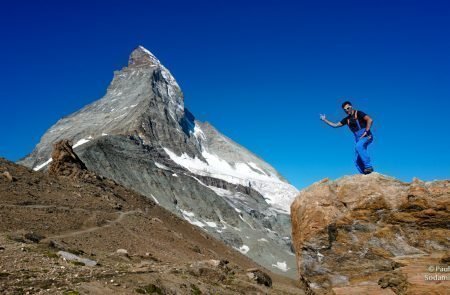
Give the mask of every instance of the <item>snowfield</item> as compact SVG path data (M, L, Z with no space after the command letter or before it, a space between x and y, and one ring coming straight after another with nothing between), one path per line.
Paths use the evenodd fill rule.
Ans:
M210 153L205 149L202 150L202 156L207 160L207 163L196 157L192 158L185 153L179 156L169 149L164 147L164 150L172 160L181 166L196 174L213 177L227 181L234 184L238 184L252 188L261 193L269 204L283 212L289 214L291 204L298 192L296 188L280 179L275 175L266 173L254 163L235 163L231 164L214 154ZM197 131L197 134L201 134L204 136L202 131Z

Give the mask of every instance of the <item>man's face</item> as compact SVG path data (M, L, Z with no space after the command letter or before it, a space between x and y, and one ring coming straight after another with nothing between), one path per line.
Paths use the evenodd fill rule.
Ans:
M346 104L343 109L346 113L350 115L352 112L352 106L348 104Z

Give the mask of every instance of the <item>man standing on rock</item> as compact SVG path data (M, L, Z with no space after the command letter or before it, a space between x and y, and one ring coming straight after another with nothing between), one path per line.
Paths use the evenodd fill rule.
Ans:
M348 115L339 122L335 123L329 121L324 114L320 114L320 119L326 123L330 126L335 128L345 126L343 125L348 125L350 130L354 133L356 143L355 148L356 156L355 163L357 168L360 173L365 174L369 174L374 171L370 159L367 149L368 145L373 142L373 136L371 131L370 131L373 121L365 112L359 110L353 109L352 105L348 100L341 105L343 109Z

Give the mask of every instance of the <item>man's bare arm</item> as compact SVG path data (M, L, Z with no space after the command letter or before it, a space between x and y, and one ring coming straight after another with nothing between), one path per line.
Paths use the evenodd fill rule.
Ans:
M370 116L366 115L363 117L364 121L365 119L367 123L366 127L366 131L369 131L372 125L373 121L373 120Z
M341 122L335 123L328 120L327 120L325 115L323 114L321 114L320 117L320 119L326 123L330 126L335 128L340 127L344 126L343 125Z
M372 125L373 121L368 115L366 115L362 118L367 122L366 126L365 131L361 137L359 138L362 138L368 136L368 133Z

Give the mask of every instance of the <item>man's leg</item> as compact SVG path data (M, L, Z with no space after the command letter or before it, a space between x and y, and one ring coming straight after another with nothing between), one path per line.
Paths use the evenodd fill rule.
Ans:
M368 145L372 142L372 138L365 137L361 139L356 143L356 151L360 158L362 162L363 168L363 170L368 168L372 168L371 160L367 150Z
M358 170L361 174L364 174L364 168L365 170L364 164L361 159L358 153L358 152L355 151L355 165Z

